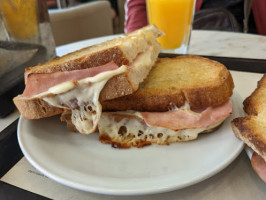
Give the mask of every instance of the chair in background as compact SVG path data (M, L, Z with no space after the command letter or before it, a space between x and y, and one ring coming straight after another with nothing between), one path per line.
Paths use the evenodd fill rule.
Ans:
M124 29L125 17L125 4L126 0L117 0L118 11L117 15L118 14L113 21L113 25L114 33L116 34L120 33L124 33Z
M59 9L49 10L49 15L56 46L62 45L64 44L73 42L90 38L113 34L113 25L111 13L111 4L107 1L97 1L83 4L74 7Z

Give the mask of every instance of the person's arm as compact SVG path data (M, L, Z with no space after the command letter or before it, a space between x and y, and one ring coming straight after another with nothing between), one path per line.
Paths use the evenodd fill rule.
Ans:
M148 24L146 9L146 1L144 0L127 0L125 6L125 32L128 33L145 26Z

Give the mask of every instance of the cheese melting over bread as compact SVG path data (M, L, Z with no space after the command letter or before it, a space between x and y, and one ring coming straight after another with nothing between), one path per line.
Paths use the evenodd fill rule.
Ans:
M69 81L62 83L50 88L47 93L56 94L55 96L46 97L43 99L51 105L58 107L72 110L72 117L71 115L72 122L80 133L85 134L89 134L95 131L97 127L98 122L101 116L102 109L101 105L99 101L99 96L101 91L108 80L113 77L126 71L127 67L123 66L115 70L103 72L93 77L89 77L78 81Z
M197 138L198 134L216 127L220 125L225 119L220 120L214 124L206 127L195 129L187 129L176 131L169 129L161 127L150 127L140 118L139 113L129 113L128 117L125 116L125 112L123 112L124 117L118 117L111 114L113 113L107 113L103 112L98 126L100 134L100 140L105 143L107 139L109 144L111 143L120 147L127 147L136 146L140 147L144 145L152 143L156 143L161 145L168 144L175 142L183 142L193 140Z
M99 122L98 127L100 134L100 140L104 143L111 143L115 146L124 148L128 148L132 146L136 146L141 147L152 143L163 144L168 144L174 142L181 142L193 140L197 138L199 133L205 132L209 132L220 125L232 112L232 105L231 101L228 101L216 107L209 107L199 112L192 111L187 103L181 108L177 108L175 105L171 104L171 110L167 112L136 112L132 111L116 112L104 112Z
M79 132L83 134L88 134L93 133L96 129L101 116L102 111L102 107L99 101L99 96L103 88L108 80L115 76L128 71L127 75L134 77L131 83L136 90L139 82L144 80L134 80L143 77L139 74L144 73L142 69L145 68L151 68L154 59L152 59L154 50L149 44L146 51L138 55L132 63L128 66L122 66L117 69L103 72L100 73L95 76L82 79L78 81L66 81L62 83L56 85L50 88L49 87L48 91L33 96L36 97L48 96L43 98L47 102L51 105L57 107L69 110L70 108L72 112L71 120L74 125ZM130 70L130 68L134 68L134 70Z

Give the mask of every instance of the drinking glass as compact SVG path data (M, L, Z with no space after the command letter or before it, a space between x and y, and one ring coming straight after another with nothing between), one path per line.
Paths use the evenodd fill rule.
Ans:
M197 0L146 0L147 6L148 19L150 24L154 24L166 34L158 39L158 40L164 50L167 52L183 54L186 54L188 50L194 15L195 1Z
M2 79L8 77L7 73L14 74L14 71L24 71L24 67L29 67L49 60L56 57L55 50L55 44L51 27L47 8L46 1L40 0L0 0L0 84Z

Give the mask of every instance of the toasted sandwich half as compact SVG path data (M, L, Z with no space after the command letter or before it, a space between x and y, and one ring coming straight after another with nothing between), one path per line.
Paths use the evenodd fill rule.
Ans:
M72 110L71 120L80 133L87 134L94 132L101 115L101 102L130 94L137 90L140 82L144 80L155 62L160 51L160 46L156 39L163 34L155 25L150 25L136 31L118 38L85 48L36 66L27 68L25 74L25 88L24 93L12 99L23 117L27 119L38 119L53 116L61 113L65 110Z
M243 102L244 106L244 110L249 116L243 117L235 118L231 123L232 128L236 136L237 137L242 140L251 148L256 152L251 159L252 166L261 178L266 182L266 73L258 83L257 87L253 93Z
M133 94L111 100L104 101L102 104L104 111L98 124L99 136L100 141L104 143L111 143L114 147L125 148L129 148L133 146L140 147L154 143L162 145L177 142L182 142L196 139L199 133L214 131L232 112L232 105L230 98L233 93L234 84L231 74L223 64L198 56L179 56L174 58L164 58L158 59L148 76L140 86L138 90Z

